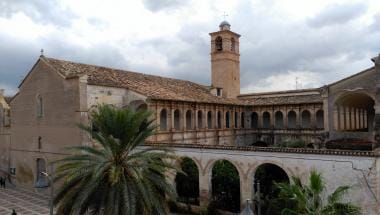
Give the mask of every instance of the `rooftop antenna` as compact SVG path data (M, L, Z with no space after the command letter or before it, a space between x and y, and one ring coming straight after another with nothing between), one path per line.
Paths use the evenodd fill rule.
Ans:
M40 56L44 56L44 49L41 49L40 52L41 53Z

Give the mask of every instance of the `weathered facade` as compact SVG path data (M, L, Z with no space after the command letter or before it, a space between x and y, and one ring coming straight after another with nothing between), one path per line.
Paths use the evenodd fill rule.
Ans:
M376 148L380 139L380 90L380 56L373 59L375 66L345 79L320 88L264 93L240 94L240 72L239 35L231 31L228 23L222 23L219 31L211 33L211 86L205 86L188 81L155 76L109 68L66 61L41 56L19 87L19 92L11 100L11 145L10 149L11 163L7 166L16 169L15 176L19 185L31 188L48 184L46 179L41 175L41 171L54 171L49 169L49 162L65 155L64 147L72 145L92 144L90 137L78 129L77 123L89 123L88 113L99 104L106 103L122 108L146 109L154 112L157 134L148 139L148 144L162 144L173 147L179 156L188 156L197 161L204 177L215 160L222 159L232 160L241 175L242 199L249 197L253 191L249 188L250 178L256 166L265 162L277 164L285 169L288 175L304 175L314 167L323 172L332 189L344 182L357 186L352 200L360 200L360 204L366 208L368 215L380 209L377 205L380 197L380 159ZM287 151L286 144L294 140L301 140L315 150L305 149ZM330 145L339 148L354 148L361 145L367 152L358 153L324 149ZM201 199L207 199L210 188L206 190L208 178L200 178ZM266 146L269 151L257 151L257 146ZM246 153L235 147L248 147ZM1 146L8 146L1 141ZM228 147L222 150L218 147ZM364 173L369 175L366 179Z
M0 90L0 175L6 175L9 169L10 163L10 145L11 141L10 130L10 108L9 106L10 98L4 96L4 90Z

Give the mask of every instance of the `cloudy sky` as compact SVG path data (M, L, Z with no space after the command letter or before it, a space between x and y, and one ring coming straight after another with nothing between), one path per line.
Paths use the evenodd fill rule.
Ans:
M241 78L242 92L253 92L277 90L295 89L296 77L301 88L317 87L334 81L372 66L370 59L380 53L380 0L309 0L217 0L213 1L197 0L17 0L0 0L0 88L5 88L8 96L16 92L18 84L38 58L42 47L46 56L146 73L191 80L203 84L210 84L210 41L208 33L217 30L225 11L228 15L227 20L233 25L230 29L242 35L240 42L241 60Z

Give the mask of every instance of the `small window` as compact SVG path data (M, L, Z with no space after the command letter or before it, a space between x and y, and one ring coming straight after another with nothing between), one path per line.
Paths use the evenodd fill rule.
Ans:
M41 95L39 95L38 94L36 103L37 113L37 117L42 117L43 115L43 100Z
M36 187L40 187L40 188L48 186L48 181L46 177L43 173L44 172L46 172L46 164L44 159L40 158L39 157L36 161L36 167L37 165L36 172L36 184L35 182Z
M217 88L217 96L222 96L222 88Z

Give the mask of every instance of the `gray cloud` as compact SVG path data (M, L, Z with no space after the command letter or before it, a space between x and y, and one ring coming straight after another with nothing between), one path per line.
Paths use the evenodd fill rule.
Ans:
M153 12L157 12L161 10L173 9L184 6L185 5L190 1L186 0L147 0L143 0L144 7Z
M18 12L22 12L35 21L43 24L50 23L61 26L70 26L71 22L76 16L70 11L61 7L58 0L2 0L0 3L0 16L9 18L14 14Z
M370 27L371 31L376 32L380 32L380 13L377 13L373 18L373 22Z
M353 3L349 4L336 4L328 6L318 14L314 17L308 20L308 24L313 27L319 28L320 27L335 25L342 24L346 23L358 17L364 13L366 12L368 6L364 3Z

